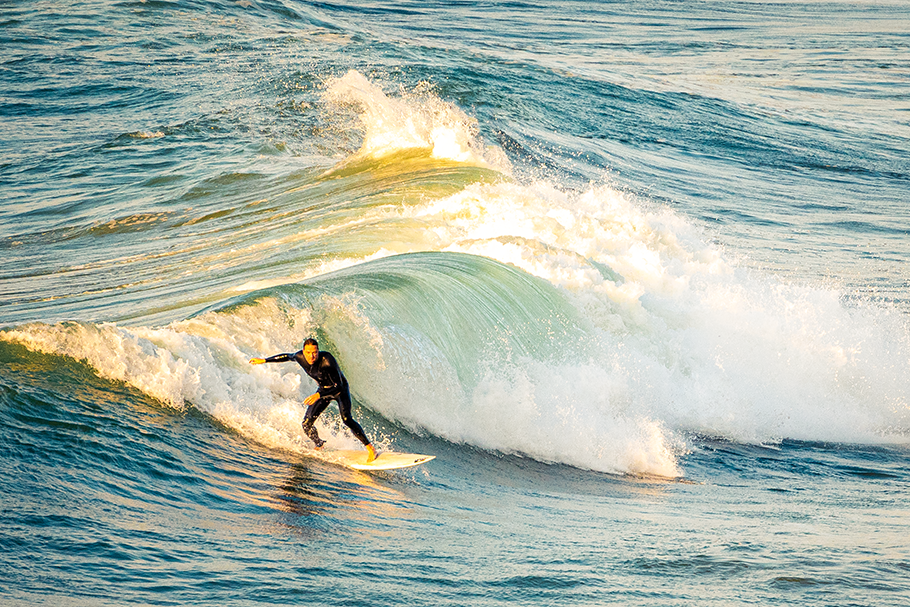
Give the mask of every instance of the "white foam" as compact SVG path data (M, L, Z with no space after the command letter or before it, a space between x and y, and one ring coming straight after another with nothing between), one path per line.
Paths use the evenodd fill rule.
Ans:
M165 136L165 133L161 131L137 131L129 134L129 136L140 139L150 139L161 138Z
M351 70L346 75L328 81L325 98L331 103L342 106L349 105L356 107L364 132L363 141L358 155L377 157L413 149L429 149L433 157L495 168L505 173L509 172L508 161L503 153L495 147L485 147L478 133L477 121L451 103L444 101L434 94L426 84L411 92L402 91L396 98L386 94L380 86L370 81L357 71Z
M910 430L910 335L907 318L898 311L868 304L845 305L837 290L788 283L738 267L682 218L663 208L649 213L611 186L593 187L582 193L563 193L548 185L477 184L457 194L410 210L433 229L443 249L478 254L514 265L563 289L594 329L597 347L594 368L601 371L577 382L594 413L598 386L624 385L626 391L615 396L637 413L636 424L659 419L662 427L685 429L743 440L770 440L787 437L816 440L855 441L907 440ZM529 367L533 385L543 386L547 378L534 378ZM601 408L609 420L617 411Z
M141 327L126 328L109 323L101 324L66 323L54 325L34 324L0 333L0 338L20 343L32 350L71 357L91 365L101 377L130 384L171 407L182 409L189 403L243 434L269 447L298 451L313 447L302 435L300 424L304 414L302 399L316 388L295 364L249 365L249 359L298 349L314 327L305 311L280 307L274 300L266 299L256 305L242 307L229 314L212 313L156 329ZM332 448L357 448L360 444L327 415L317 421L317 428Z

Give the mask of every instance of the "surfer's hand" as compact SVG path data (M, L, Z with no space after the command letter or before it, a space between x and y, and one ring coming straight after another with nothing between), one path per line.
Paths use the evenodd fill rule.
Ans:
M254 365L261 364L265 363L265 359L259 358L251 358L249 362Z
M316 402L320 397L319 393L318 392L311 395L304 400L304 405L309 406Z

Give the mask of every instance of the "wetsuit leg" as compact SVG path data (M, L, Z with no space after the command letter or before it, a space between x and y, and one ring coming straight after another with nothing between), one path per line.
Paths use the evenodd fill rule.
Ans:
M302 422L302 427L305 433L315 444L317 448L324 445L325 441L321 440L313 424L322 412L327 408L332 399L321 398L308 407L303 421Z
M354 420L351 415L351 399L349 389L344 389L338 396L339 410L342 420L360 442L365 446L371 444L359 423Z

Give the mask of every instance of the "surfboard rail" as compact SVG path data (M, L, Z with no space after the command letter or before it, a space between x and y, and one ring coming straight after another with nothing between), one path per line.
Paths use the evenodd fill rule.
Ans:
M435 456L430 455L384 451L379 453L376 459L371 462L367 463L367 451L353 451L339 450L324 452L327 459L353 469L366 471L377 470L388 470L406 468L423 464L435 458Z

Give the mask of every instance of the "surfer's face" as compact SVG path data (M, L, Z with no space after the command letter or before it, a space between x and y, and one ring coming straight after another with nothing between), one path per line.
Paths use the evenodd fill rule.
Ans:
M305 359L309 365L313 365L318 358L319 352L318 347L313 345L308 345L303 348L303 354Z

